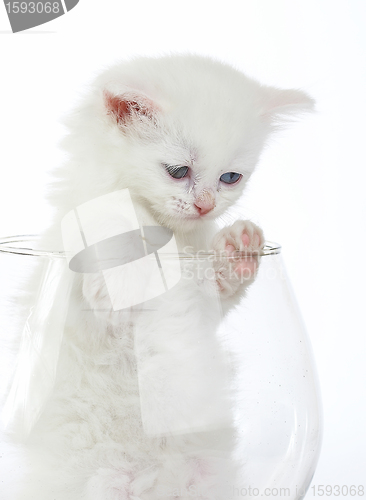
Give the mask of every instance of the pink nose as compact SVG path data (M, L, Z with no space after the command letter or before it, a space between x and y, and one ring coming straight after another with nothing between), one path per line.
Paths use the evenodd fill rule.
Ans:
M203 204L199 204L195 203L196 208L197 208L200 215L204 215L211 211L214 207L214 205Z
M204 215L211 211L215 206L215 201L213 193L209 191L204 190L196 199L194 204L198 211L200 215Z

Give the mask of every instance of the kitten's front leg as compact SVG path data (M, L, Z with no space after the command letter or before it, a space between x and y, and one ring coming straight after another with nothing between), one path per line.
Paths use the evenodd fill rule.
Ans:
M217 257L214 262L215 275L217 285L223 298L227 298L232 296L245 287L252 283L255 278L259 265L260 252L264 245L264 239L262 230L250 221L240 221L236 221L232 226L223 228L215 237L213 241L213 249L216 253Z
M84 274L82 278L82 293L83 297L87 302L88 306L94 313L96 317L106 320L109 323L115 324L119 319L117 314L113 310L112 304L102 272L94 273Z

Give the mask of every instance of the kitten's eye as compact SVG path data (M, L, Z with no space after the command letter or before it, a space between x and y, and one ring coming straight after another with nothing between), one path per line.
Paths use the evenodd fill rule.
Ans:
M181 166L165 165L165 167L169 174L174 178L179 179L183 178L187 175L189 168L184 166L182 168Z
M225 183L228 184L232 184L237 182L242 178L242 174L241 174L234 172L228 172L221 175L220 180Z

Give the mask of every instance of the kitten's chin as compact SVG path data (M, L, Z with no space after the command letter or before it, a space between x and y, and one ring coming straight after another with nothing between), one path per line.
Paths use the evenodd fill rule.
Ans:
M197 214L196 216L173 217L167 218L163 216L159 222L164 226L170 229L175 232L184 233L196 230L200 228L208 219Z

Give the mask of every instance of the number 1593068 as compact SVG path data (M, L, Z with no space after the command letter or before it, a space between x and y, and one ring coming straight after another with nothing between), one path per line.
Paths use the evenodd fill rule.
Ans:
M313 485L311 488L313 496L338 496L342 497L351 496L364 496L364 486L362 485L357 486L355 485L347 486L349 485Z
M45 13L47 14L54 13L56 14L60 12L60 2L48 2L50 1L42 2L25 2L13 1L5 4L9 14L11 13L15 14L38 13L38 14Z

